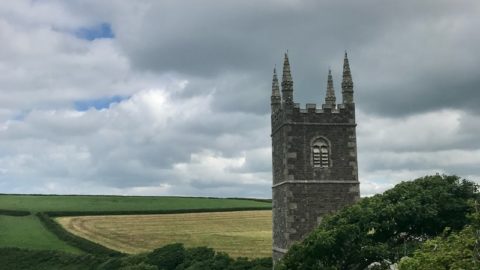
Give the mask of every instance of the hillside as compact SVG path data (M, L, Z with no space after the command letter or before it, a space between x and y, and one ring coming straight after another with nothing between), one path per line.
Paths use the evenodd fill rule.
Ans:
M47 212L55 212L56 216L68 215L105 214L113 214L158 213L175 211L179 212L204 211L212 211L232 209L271 209L271 203L263 201L244 199L203 198L183 197L123 196L75 196L53 195L8 195L2 194L0 198L0 247L15 247L42 250L47 249L64 251L74 253L82 253L82 251L61 240L44 226L35 214Z
M35 213L35 212L58 211L143 211L187 209L197 209L259 207L262 208L272 206L269 202L265 201L245 199L208 198L200 197L178 197L156 196L115 196L93 195L16 195L0 194L0 209L29 211Z

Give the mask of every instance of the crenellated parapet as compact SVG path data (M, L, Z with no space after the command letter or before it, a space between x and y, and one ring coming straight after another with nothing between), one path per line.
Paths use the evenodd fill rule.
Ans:
M338 104L338 106L333 107L322 105L317 107L318 104L308 103L303 106L299 103L295 103L288 109L281 108L272 113L271 117L272 129L272 134L279 129L282 125L295 123L308 124L341 125L343 124L347 125L351 125L355 124L355 109L354 104L344 105L346 104Z
M272 132L282 125L288 122L297 122L325 124L341 123L350 124L355 123L355 108L353 100L353 83L347 54L345 52L342 80L342 97L343 99L341 104L336 104L336 99L331 70L329 69L325 99L325 103L317 107L317 104L307 104L302 108L299 103L294 103L293 92L293 81L291 73L291 69L289 59L287 54L285 54L281 86L283 88L280 90L276 69L274 69L272 84L271 106Z

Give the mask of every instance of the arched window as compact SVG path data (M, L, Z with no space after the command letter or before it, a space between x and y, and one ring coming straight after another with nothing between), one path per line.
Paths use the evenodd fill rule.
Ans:
M318 168L325 168L330 166L330 154L328 142L324 139L320 138L313 142L312 149L312 157L313 167Z

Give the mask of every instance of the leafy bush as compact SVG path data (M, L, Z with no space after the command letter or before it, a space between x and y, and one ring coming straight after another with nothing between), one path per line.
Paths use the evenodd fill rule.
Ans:
M172 244L155 250L149 253L119 257L110 257L87 254L88 255L76 255L58 251L37 251L14 248L0 248L0 269L17 270L53 270L57 269L68 270L160 270L165 269L182 270L272 270L272 258L265 258L249 260L245 258L233 259L225 253L215 253L211 248L203 247L185 249L182 244Z
M472 222L459 232L454 232L450 233L450 229L448 227L443 234L422 244L421 248L415 251L411 257L406 257L402 258L399 264L399 269L403 270L452 269L480 269L480 214L476 213L472 215Z
M204 247L194 247L196 248L191 248L187 249L185 255L185 259L181 266L177 267L177 270L186 269L186 268L191 269L199 269L205 265L209 265L212 260L214 260L215 256L215 252L212 248Z
M133 255L122 257L116 257L110 258L98 266L97 270L116 270L120 269L125 270L129 269L130 270L157 270L159 269L155 266L147 263L147 254L139 254L137 255Z
M28 250L16 248L0 248L0 269L17 270L15 269L28 270L53 270L57 269L68 270L83 270L96 269L96 267L103 259L90 255L77 255L56 251L44 251Z
M159 270L173 270L184 261L185 257L185 249L182 244L176 243L175 244L171 244L155 250L150 253L147 257L148 263L157 266Z
M155 266L144 263L139 263L141 264L125 266L117 269L121 270L157 270L159 269Z
M426 240L442 233L447 226L453 231L461 230L468 222L467 215L472 212L472 208L469 204L469 200L479 199L479 195L475 184L455 176L441 176L437 175L423 177L411 182L403 182L382 194L363 199L355 205L345 208L336 214L326 217L319 227L302 242L292 247L276 269L300 269L364 269L376 262L394 262L405 256L411 255L418 246Z
M268 258L254 259L250 260L246 258L231 259L226 253L216 253L213 249L205 247L198 247L185 249L182 244L171 244L155 250L147 255L147 262L158 267L159 270L239 270L268 270L272 269L272 259Z

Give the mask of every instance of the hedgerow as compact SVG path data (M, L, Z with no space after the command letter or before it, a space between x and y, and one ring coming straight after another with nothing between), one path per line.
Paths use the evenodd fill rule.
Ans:
M0 215L15 216L27 216L31 214L31 212L27 211L18 210L14 210L0 209Z
M87 253L102 256L116 257L117 256L124 256L124 254L83 238L75 235L71 233L64 229L61 225L56 222L46 213L39 212L36 215L45 227L47 229L54 234L59 238L64 241L73 246Z
M76 216L109 215L137 215L160 214L167 214L190 213L217 212L231 212L235 211L266 210L271 210L270 206L266 207L247 207L225 208L216 208L194 209L177 209L155 210L126 210L104 211L48 211L44 213L51 217L70 216Z

